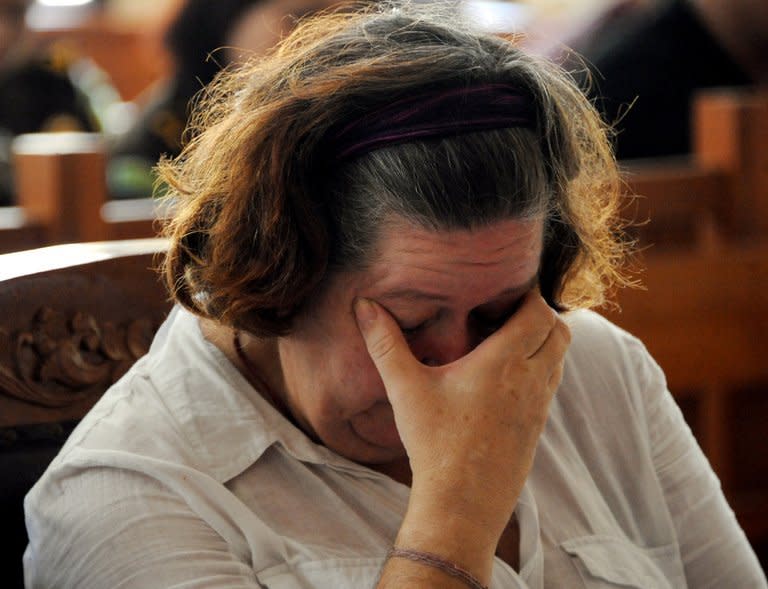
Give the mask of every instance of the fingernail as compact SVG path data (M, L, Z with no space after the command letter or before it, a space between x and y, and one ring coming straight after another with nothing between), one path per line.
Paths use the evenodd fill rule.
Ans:
M356 298L354 305L354 309L357 321L361 328L366 327L375 320L377 313L376 307L370 300L363 298Z

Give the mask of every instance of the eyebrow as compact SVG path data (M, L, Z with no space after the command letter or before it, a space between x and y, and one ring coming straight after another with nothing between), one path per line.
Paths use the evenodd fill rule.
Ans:
M433 293L411 288L403 288L389 291L377 297L380 300L403 299L409 301L422 301L426 300L444 302L450 298L439 293ZM511 295L521 295L527 293L538 283L539 277L538 271L530 280L523 284L506 289L497 294L495 298L499 298Z

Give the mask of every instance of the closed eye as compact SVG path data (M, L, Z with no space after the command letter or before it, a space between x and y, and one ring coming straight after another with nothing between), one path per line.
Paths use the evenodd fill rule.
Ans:
M441 313L438 311L435 315L415 324L406 324L404 325L398 321L399 326L401 331L407 338L412 337L419 333L422 330L430 326L440 317Z
M414 335L419 331L425 327L428 322L429 321L425 321L411 327L400 325L400 330L406 337Z
M476 327L480 329L485 335L489 335L501 328L518 309L522 301L521 297L510 307L500 314L489 314L483 313L478 310L473 311L471 315L475 323Z
M487 336L495 332L503 326L509 316L503 316L505 317L492 319L487 318L475 317L475 327L480 331L482 335Z

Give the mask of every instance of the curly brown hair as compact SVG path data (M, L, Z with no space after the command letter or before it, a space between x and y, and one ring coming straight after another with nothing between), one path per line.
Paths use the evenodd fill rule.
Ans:
M160 162L159 171L177 210L165 231L171 242L164 266L167 283L178 302L195 313L264 337L287 334L297 314L311 310L311 300L334 272L361 268L370 262L383 221L395 214L433 230L476 228L502 219L545 215L545 238L540 273L540 291L552 306L560 310L601 304L608 288L625 282L621 270L626 248L619 215L620 181L604 123L569 76L552 64L524 53L511 41L480 33L430 9L379 8L326 14L303 22L269 57L223 73L199 100L188 145L176 160ZM528 94L535 109L535 125L462 134L384 147L347 162L333 160L332 131L374 109L424 90L489 83L511 84Z

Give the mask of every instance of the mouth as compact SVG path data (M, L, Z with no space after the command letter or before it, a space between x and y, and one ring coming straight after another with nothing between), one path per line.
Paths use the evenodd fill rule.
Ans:
M395 423L394 416L391 406L387 401L376 404L369 409L356 415L350 420L350 424L355 434L370 445L389 450L402 450L403 446Z

